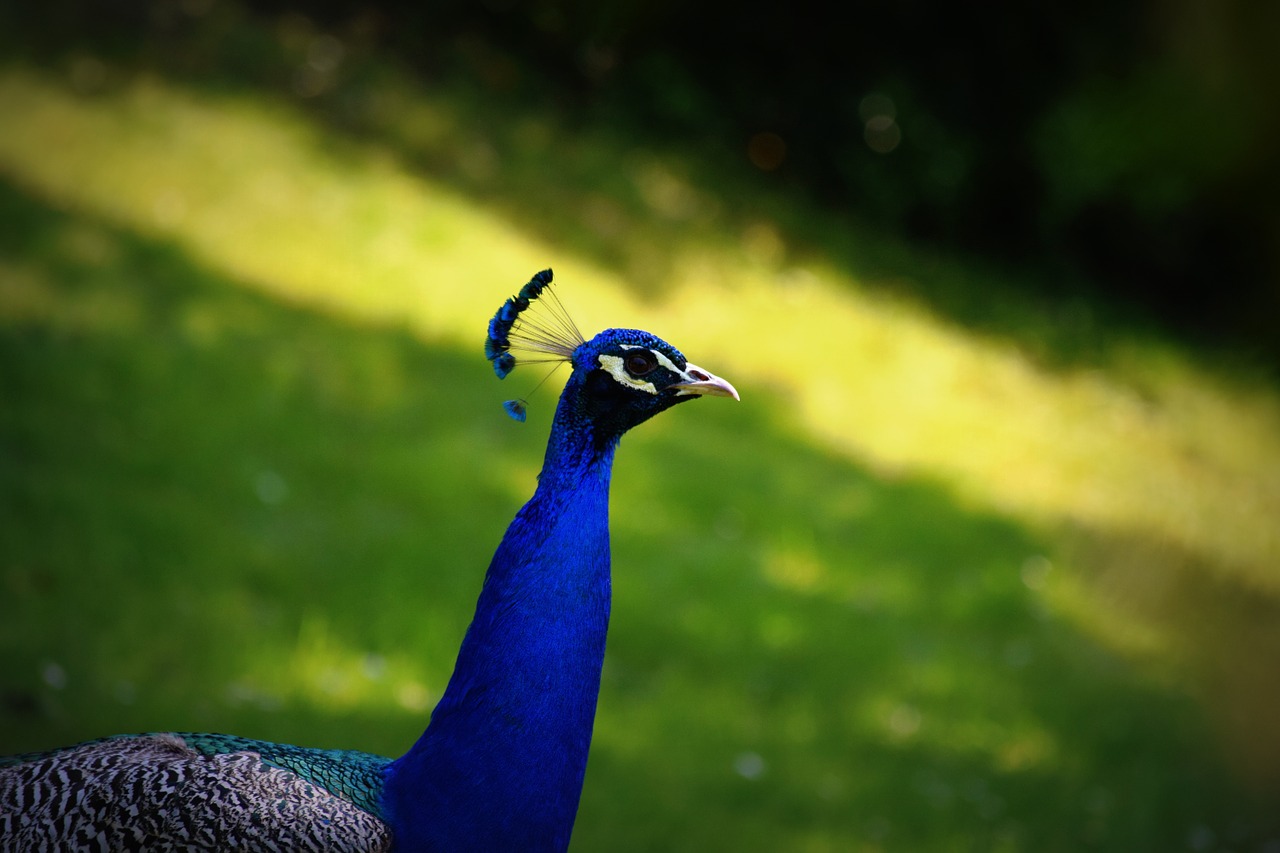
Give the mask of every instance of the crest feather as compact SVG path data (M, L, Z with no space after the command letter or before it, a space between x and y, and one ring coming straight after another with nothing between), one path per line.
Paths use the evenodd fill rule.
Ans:
M571 361L573 353L585 340L550 287L554 276L551 269L536 273L521 289L518 294L506 300L490 321L485 346L485 357L491 361L498 378L505 378L518 364ZM530 354L517 359L513 351ZM529 311L541 305L542 311Z

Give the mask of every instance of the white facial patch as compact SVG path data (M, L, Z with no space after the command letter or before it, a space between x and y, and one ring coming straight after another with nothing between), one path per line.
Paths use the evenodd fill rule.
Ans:
M652 382L633 377L626 371L623 357L602 354L598 358L600 364L606 370L618 381L623 384L655 395L659 392ZM660 365L678 376L687 378L686 372L678 368L669 358L659 351L652 349L648 349ZM639 345L632 345L622 344L621 349L628 350L645 348Z
M654 355L660 365L678 376L685 376L684 371L680 370L669 358L659 351L650 349L649 351ZM641 348L637 345L623 345L623 349Z
M615 380L624 385L638 389L654 395L658 395L658 391L652 382L632 377L625 369L623 357L618 356L602 354L597 357L600 364Z

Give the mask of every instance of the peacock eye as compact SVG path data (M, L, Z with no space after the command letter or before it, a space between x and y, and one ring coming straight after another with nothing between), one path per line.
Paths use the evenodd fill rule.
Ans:
M642 376L652 371L657 365L657 361L651 352L647 351L639 351L627 356L625 362L625 367L628 373L634 376Z

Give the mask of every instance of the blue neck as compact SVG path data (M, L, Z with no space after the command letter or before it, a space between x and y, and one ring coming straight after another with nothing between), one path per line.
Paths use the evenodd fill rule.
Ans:
M465 636L452 677L424 735L386 772L383 804L399 850L563 850L567 848L580 797L596 707L610 609L610 558L608 524L608 491L616 438L598 443L572 403L572 389L567 389L558 409L538 489L510 525L490 564L472 623Z

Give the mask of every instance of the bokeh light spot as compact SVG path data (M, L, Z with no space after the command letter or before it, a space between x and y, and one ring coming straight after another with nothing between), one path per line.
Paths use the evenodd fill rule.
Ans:
M887 154L896 149L902 138L902 131L896 120L897 116L896 107L891 98L881 93L871 93L864 97L859 104L859 115L864 123L864 139L868 147L876 153Z
M785 161L787 153L787 146L785 140L776 133L766 131L754 134L748 142L747 147L748 158L754 166L764 171L776 171Z

